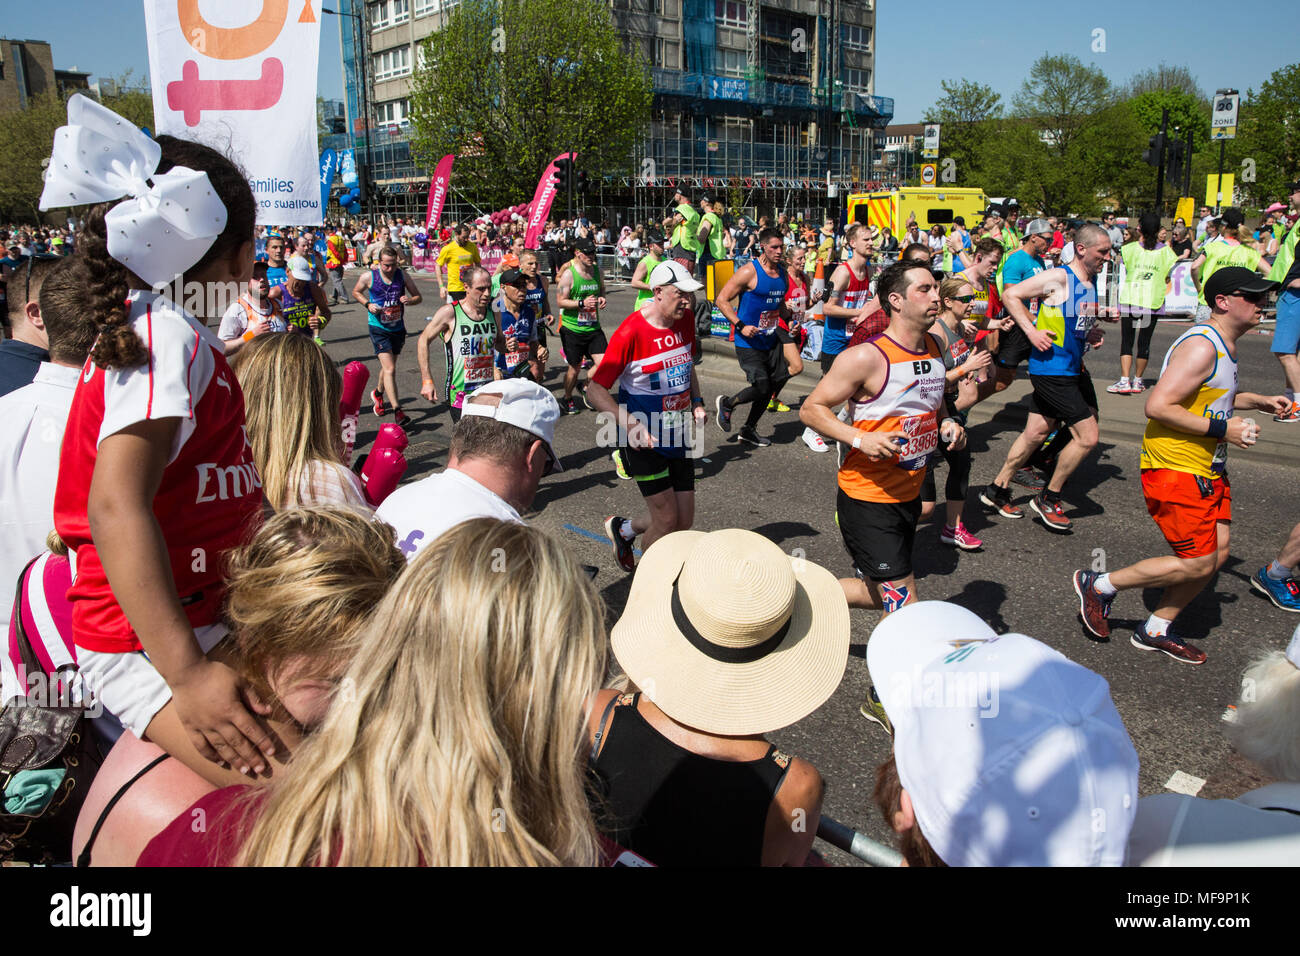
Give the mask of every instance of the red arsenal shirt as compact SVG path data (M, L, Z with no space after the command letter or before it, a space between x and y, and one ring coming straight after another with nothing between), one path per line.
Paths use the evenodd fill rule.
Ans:
M244 428L244 401L239 384L226 362L220 339L168 299L148 291L134 291L128 299L131 324L150 353L147 363L134 368L102 370L88 359L76 389L63 442L54 507L55 529L75 554L73 585L67 595L73 603L74 640L78 646L102 652L127 652L142 649L137 637L114 597L91 535L87 514L88 496L99 443L129 426L147 420L178 418L180 427L152 507L167 545L171 570L181 602L194 628L218 622L223 596L224 552L248 539L261 519L262 488Z

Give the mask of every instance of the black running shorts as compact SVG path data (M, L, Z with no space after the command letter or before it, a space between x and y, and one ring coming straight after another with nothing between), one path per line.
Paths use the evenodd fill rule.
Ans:
M1090 375L1083 374L1074 376L1030 376L1035 410L1049 420L1062 420L1068 425L1074 425L1095 415L1096 399L1095 391Z
M589 332L577 333L561 325L560 336L566 362L571 367L580 369L584 357L590 357L594 363L597 355L602 355L609 348L604 331L598 328Z
M623 446L621 453L627 472L634 478L643 497L649 497L667 490L678 492L693 492L695 483L695 461L690 458L671 458L660 454L652 449L635 449Z
M1015 369L1030 356L1033 349L1024 331L1016 323L1010 330L999 333L999 350L994 359L995 365L1001 368L1010 369Z
M842 537L856 568L864 578L878 582L899 580L912 574L912 556L916 527L921 511L921 497L910 502L888 503L865 501L853 498L840 489L837 495L837 517Z

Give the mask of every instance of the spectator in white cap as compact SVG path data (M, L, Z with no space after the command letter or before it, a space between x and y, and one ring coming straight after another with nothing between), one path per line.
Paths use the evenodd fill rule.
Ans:
M485 384L465 399L462 416L454 431L446 470L399 488L378 508L377 516L395 527L398 546L409 559L450 528L475 516L522 523L521 514L531 508L541 477L563 469L553 447L554 425L560 414L558 403L548 390L535 383L519 379L505 379Z
M895 728L893 757L878 769L874 797L887 823L902 836L902 851L907 865L990 866L1122 866L1137 804L1138 756L1112 701L1107 681L1038 641L1021 634L998 635L972 611L944 602L918 602L887 616L872 634L866 656L882 703Z
M648 512L633 518L609 516L604 523L617 562L627 572L635 569L632 541L640 534L647 548L665 534L691 528L695 511L695 462L701 453L701 436L707 416L692 358L695 339L694 296L702 287L679 263L670 260L657 264L648 277L653 299L624 320L610 340L597 368L592 371L587 392L590 403L618 429L602 428L597 441L604 445L617 444L628 473L635 478ZM610 392L618 384L617 403Z
M1251 663L1244 673L1234 721L1225 730L1236 750L1278 781L1231 799L1212 800L1175 793L1161 793L1141 799L1130 839L1130 864L1140 866L1294 866L1300 859L1300 627L1296 627L1286 651L1272 651Z
M829 698L843 678L849 647L849 610L836 578L822 567L785 554L774 542L745 529L710 532L687 531L667 535L647 550L636 572L623 614L611 632L611 647L637 692L602 691L591 698L588 719L597 824L612 840L660 866L771 866L804 864L818 826L824 786L810 762L782 753L763 736L805 718Z

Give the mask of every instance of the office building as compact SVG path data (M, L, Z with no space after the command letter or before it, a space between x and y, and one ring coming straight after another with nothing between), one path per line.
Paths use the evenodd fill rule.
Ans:
M74 69L55 69L50 43L42 41L0 38L0 110L25 109L32 100L48 93L62 96L69 91L88 88L89 73Z
M869 0L609 0L614 24L629 48L639 50L650 67L654 96L645 142L622 175L607 177L587 203L612 221L661 211L668 183L687 186L694 193L742 190L745 206L816 214L842 200L843 192L877 178L874 139L892 118L893 100L875 95L875 4ZM407 137L410 87L421 40L444 25L458 0L344 0L340 9L349 15L341 29L349 127L363 163L367 108L377 210L388 215L423 216L429 176L412 161ZM362 89L359 56L368 55L370 87Z

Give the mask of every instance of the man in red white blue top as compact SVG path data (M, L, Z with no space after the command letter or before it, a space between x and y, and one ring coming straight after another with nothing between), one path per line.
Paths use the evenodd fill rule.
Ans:
M628 317L614 333L599 365L592 372L587 396L597 411L607 413L597 443L617 445L646 502L649 513L629 519L611 515L604 527L619 565L627 572L635 570L633 539L642 534L644 548L668 533L691 528L694 516L694 459L699 456L699 435L707 417L692 359L695 320L693 313L694 294L703 287L678 263L671 260L658 264L647 279L654 299ZM618 403L609 393L618 383Z

